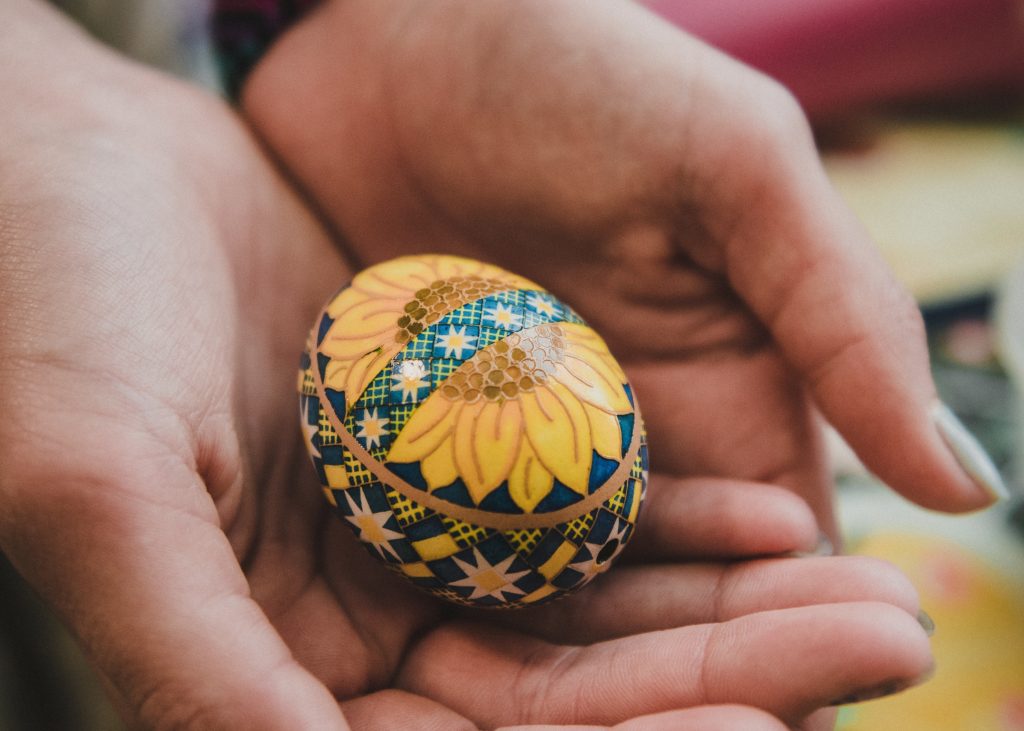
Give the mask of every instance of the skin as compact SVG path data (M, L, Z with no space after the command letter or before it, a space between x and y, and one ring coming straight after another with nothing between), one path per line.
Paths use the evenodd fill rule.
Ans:
M0 40L0 97L20 100L0 114L0 502L0 547L75 632L128 722L142 728L558 728L825 728L830 701L894 681L915 682L932 664L914 589L889 565L857 558L782 558L779 554L811 550L829 517L824 471L805 388L882 476L923 503L956 511L985 502L942 450L923 413L930 393L918 320L820 174L802 123L777 89L627 5L597 4L588 22L529 3L472 6L333 3L285 38L256 73L244 97L250 122L311 200L316 216L267 159L238 117L220 101L102 51L37 2L9 0ZM372 561L322 502L295 425L294 371L307 327L324 300L357 266L398 253L442 247L500 262L553 287L588 315L620 354L644 402L656 460L639 535L618 569L570 599L516 614L457 611L418 593ZM573 80L583 57L602 71L600 79ZM441 113L425 102L439 94L453 102ZM603 301L585 283L610 282ZM305 85L330 70L338 83ZM302 50L328 33L338 42ZM612 58L634 58L630 73Z
M816 404L878 477L921 505L942 510L976 510L992 500L961 471L933 426L927 410L935 397L919 311L910 296L896 283L864 231L825 177L803 113L784 89L627 2L496 0L480 3L347 0L326 4L272 48L243 91L243 108L260 136L344 239L347 251L361 264L442 248L498 263L547 285L581 311L610 344L642 399L654 456L662 470L681 475L716 475L789 485L810 503L824 526L831 527L831 492L811 403Z

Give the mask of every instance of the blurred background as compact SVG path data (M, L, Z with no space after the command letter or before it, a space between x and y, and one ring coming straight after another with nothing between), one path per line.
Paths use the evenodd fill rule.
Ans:
M646 5L672 22L778 79L793 91L813 121L825 164L834 182L866 224L885 257L919 301L926 318L935 376L942 396L986 446L1008 482L1014 499L983 513L964 517L943 516L919 509L880 486L834 434L831 441L847 550L892 560L911 576L938 628L933 640L938 670L932 682L894 697L843 708L838 727L843 731L1024 731L1024 66L1024 4L1019 0L676 0L647 0ZM276 30L310 0L279 3L277 11L251 9L273 3L221 2L221 20L235 24L216 52L207 2L175 0L62 0L55 2L102 40L141 60L219 90L256 58ZM121 728L74 643L0 555L0 729L108 730Z

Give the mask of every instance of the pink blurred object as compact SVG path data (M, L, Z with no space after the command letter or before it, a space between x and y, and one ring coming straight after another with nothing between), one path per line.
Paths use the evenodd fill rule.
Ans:
M791 88L812 118L831 118L875 102L995 88L1024 89L1024 0L645 0L644 4L673 23L772 76Z

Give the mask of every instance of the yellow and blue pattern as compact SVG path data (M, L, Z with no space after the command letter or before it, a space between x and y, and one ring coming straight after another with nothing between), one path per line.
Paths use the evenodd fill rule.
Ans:
M627 379L601 339L573 310L532 282L490 265L452 256L404 257L366 269L332 299L313 328L299 374L302 423L308 449L329 502L374 555L415 584L449 600L477 606L520 606L551 599L584 585L608 567L632 536L646 485L647 451L642 421Z

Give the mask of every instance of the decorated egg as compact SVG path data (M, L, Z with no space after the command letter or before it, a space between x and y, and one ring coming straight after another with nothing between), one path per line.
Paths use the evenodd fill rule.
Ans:
M414 584L450 601L479 606L523 606L549 600L581 587L607 568L633 535L646 484L647 454L643 423L627 378L601 338L574 311L535 283L494 266L463 258L437 255L398 258L363 270L327 304L311 331L299 378L301 419L307 447L329 503L373 555Z

